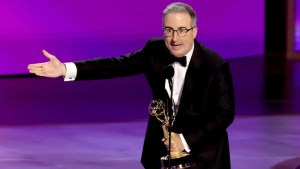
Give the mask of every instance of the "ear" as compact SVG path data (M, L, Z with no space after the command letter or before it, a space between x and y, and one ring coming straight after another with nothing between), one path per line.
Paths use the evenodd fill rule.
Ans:
M198 27L196 27L192 30L193 32L193 37L196 38L198 30Z

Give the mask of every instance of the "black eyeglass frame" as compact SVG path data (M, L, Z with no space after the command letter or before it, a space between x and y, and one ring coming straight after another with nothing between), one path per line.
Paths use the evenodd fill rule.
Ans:
M163 29L163 33L165 37L173 37L175 32L176 32L179 37L185 37L189 31L197 27L196 26L189 28L189 29L185 27L181 27L176 30L170 27L166 27ZM169 33L171 33L170 35L166 35L165 31L167 30L172 31ZM181 34L177 31L183 31L184 35L179 35Z

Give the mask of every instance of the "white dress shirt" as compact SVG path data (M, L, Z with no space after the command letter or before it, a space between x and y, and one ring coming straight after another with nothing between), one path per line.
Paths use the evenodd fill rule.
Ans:
M77 73L77 69L76 65L72 62L68 62L64 63L66 67L66 75L64 77L64 81L74 81L76 79Z

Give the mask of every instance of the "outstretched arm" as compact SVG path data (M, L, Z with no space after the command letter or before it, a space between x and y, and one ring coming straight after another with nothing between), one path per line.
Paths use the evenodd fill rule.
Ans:
M28 69L30 73L33 73L37 75L38 76L49 77L53 78L63 76L65 76L66 72L66 68L64 64L61 62L53 55L44 50L43 49L43 53L48 59L49 57L49 61L47 62L31 64L28 65Z

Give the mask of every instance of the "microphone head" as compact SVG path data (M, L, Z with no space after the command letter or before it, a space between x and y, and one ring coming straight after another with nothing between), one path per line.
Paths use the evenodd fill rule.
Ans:
M162 77L166 79L171 79L174 75L174 68L170 65L166 67L165 67L162 72Z

